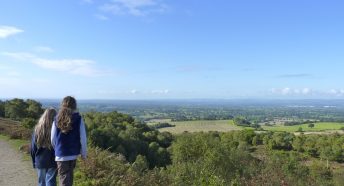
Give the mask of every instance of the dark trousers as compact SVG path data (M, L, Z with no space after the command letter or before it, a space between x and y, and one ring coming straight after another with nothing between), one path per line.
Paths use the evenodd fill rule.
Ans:
M58 172L59 178L59 185L62 186L72 186L73 184L73 172L76 164L76 160L71 160L69 161L57 161Z

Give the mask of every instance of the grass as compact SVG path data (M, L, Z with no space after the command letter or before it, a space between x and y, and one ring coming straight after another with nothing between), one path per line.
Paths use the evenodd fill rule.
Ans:
M344 123L328 122L318 122L320 123L315 123L315 126L312 128L308 127L308 124L306 124L290 126L277 125L273 126L263 126L261 127L265 130L272 131L277 131L296 132L301 127L303 132L321 132L333 130L340 130L341 127L344 127Z
M7 136L0 134L0 138L1 140L5 140L9 142L14 148L18 149L23 145L25 145L29 143L29 141L28 140L16 139L11 139Z
M158 130L161 132L166 131L170 132L174 134L179 134L185 132L185 131L190 132L198 132L205 131L203 132L212 131L226 132L236 130L240 130L243 128L234 125L232 120L198 120L196 121L189 121L171 122L168 123L175 125L175 127L162 128Z
M147 124L155 124L159 122L167 122L171 124L175 125L175 127L171 127L163 128L159 129L160 132L166 131L170 132L174 134L178 134L182 133L186 131L188 132L213 131L226 132L236 130L241 130L246 127L242 127L234 125L232 120L207 120L187 121L183 121L173 122L169 119L160 119L158 120L153 120ZM339 131L341 127L344 127L344 123L332 122L320 122L315 124L313 128L308 127L308 124L297 125L291 126L278 125L272 126L262 126L263 129L267 131L292 132L297 132L301 126L303 132L318 132L335 131Z
M148 125L152 125L160 123L172 123L171 120L172 119L152 119L147 122Z
M26 145L30 143L28 140L16 139L10 139L9 136L8 136L1 134L0 135L0 140L3 140L8 142L12 147L14 149L21 153L19 149L21 146ZM24 154L23 159L24 160L30 160L30 158L29 154L22 153Z

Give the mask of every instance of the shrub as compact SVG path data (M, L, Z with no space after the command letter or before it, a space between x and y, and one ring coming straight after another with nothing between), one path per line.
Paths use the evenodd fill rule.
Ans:
M38 121L32 118L24 118L21 123L22 123L22 126L28 129L33 129L37 122Z

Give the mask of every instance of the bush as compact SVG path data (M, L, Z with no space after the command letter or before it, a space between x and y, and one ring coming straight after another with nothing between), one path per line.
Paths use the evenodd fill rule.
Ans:
M315 126L315 124L313 123L311 123L309 124L308 125L309 128L314 128Z
M31 137L32 131L28 129L23 127L22 125L17 122L7 119L0 119L0 134L6 135L10 137L10 139L22 139L27 140L31 139Z
M151 128L156 129L165 128L170 127L174 127L176 126L168 123L156 123L158 124L150 125Z
M132 165L128 163L125 159L125 157L119 154L115 154L108 151L97 148L90 148L88 154L88 158L84 161L78 162L78 168L75 174L75 185L92 186L115 185L140 185L144 186L159 185L170 185L170 179L164 169L156 169L150 170L146 169L147 167L144 156L138 156L135 161Z
M145 123L136 123L131 116L117 112L103 113L92 112L84 115L85 121L88 129L90 142L93 147L98 147L109 150L111 152L124 154L126 160L132 163L136 160L137 155L141 155L147 158L150 168L159 167L164 167L170 163L170 156L167 149L170 145L173 138L171 134L166 132L161 133L158 131L149 127Z
M37 122L38 121L32 118L24 118L21 123L22 123L22 126L28 129L33 129Z

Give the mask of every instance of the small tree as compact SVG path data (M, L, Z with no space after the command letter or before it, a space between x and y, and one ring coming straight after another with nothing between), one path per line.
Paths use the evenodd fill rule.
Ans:
M313 123L312 123L308 124L309 129L310 128L312 128L316 125Z
M297 131L298 132L303 132L303 131L302 127L299 127Z
M35 119L31 118L24 118L22 122L22 124L25 128L29 129L33 129L37 122Z
M143 174L144 171L148 170L148 163L146 158L144 157L146 156L138 155L136 158L135 162L132 165L132 169L138 173L141 174Z

